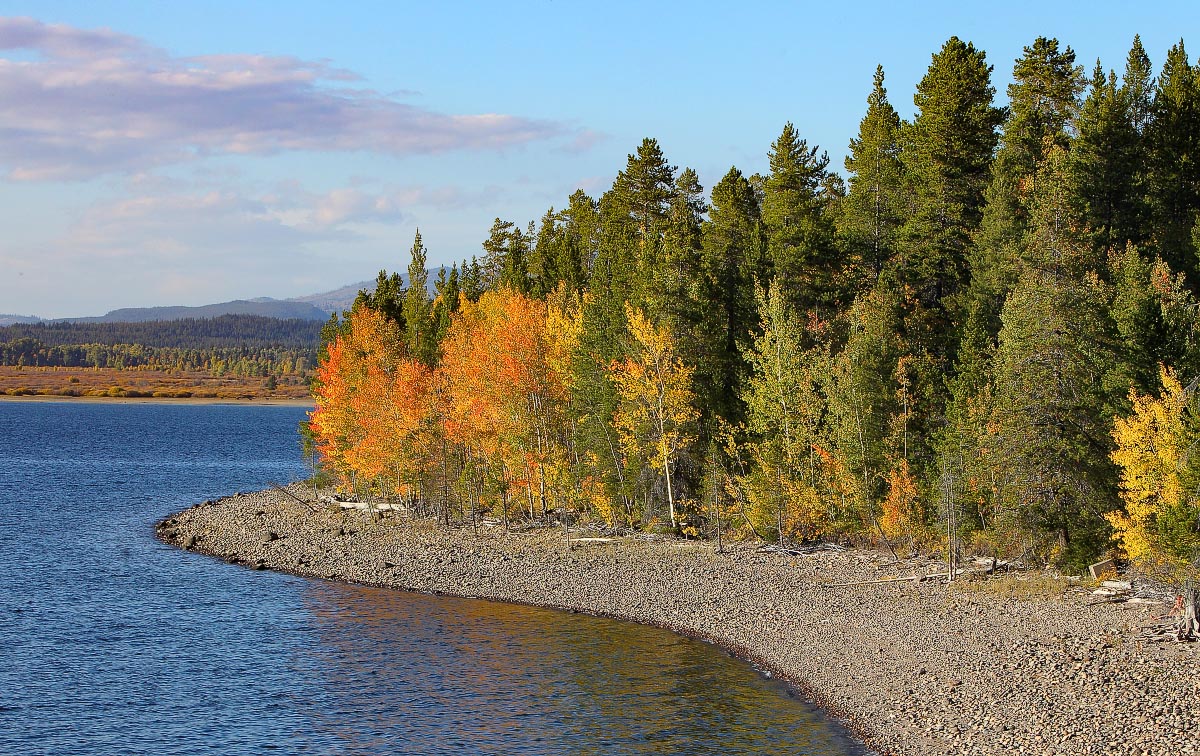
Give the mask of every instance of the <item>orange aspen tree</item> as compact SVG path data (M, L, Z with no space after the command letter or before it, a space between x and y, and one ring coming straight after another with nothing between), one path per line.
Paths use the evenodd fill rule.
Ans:
M528 501L545 496L545 472L543 468L551 440L551 425L565 398L565 391L547 362L546 306L540 302L508 290L485 293L477 303L464 302L451 325L445 343L440 373L446 393L447 433L452 441L473 450L488 461L489 473L500 489L503 515L507 518L511 493L525 496Z
M664 473L671 527L677 527L676 506L671 475L672 466L681 451L694 440L690 427L698 417L691 388L692 369L677 355L674 337L667 328L655 328L641 312L626 304L626 314L630 333L634 340L634 354L622 362L613 363L609 371L622 399L614 420L627 454L644 457Z
M317 369L318 387L314 396L316 407L310 418L318 450L346 485L353 486L357 478L373 479L374 461L364 457L359 447L367 434L360 416L362 402L357 397L368 384L372 371L391 374L400 355L399 337L395 325L370 308L360 307L351 312L348 330L329 345L327 359Z
M386 486L402 497L416 498L421 495L421 485L435 439L434 429L436 420L431 383L432 372L420 361L406 357L398 360L390 372L377 365L369 366L365 382L352 400L352 407L361 435L359 443L350 451L351 465L361 475L372 480L387 481Z

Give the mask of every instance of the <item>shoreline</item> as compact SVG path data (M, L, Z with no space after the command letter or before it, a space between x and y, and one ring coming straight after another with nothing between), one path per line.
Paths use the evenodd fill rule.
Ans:
M1100 754L1185 753L1200 723L1194 700L1200 693L1200 657L1195 644L1145 644L1138 639L1138 627L1168 608L1160 604L1094 604L1089 589L1070 589L1059 598L1016 599L932 581L852 586L838 584L932 571L936 562L892 563L890 555L864 550L828 551L796 556L759 552L750 544L734 544L726 554L716 554L711 543L635 537L608 542L578 542L567 552L561 530L549 528L505 534L501 528L447 529L429 522L370 521L363 512L310 511L276 491L264 491L199 504L158 522L155 533L164 542L249 567L381 587L530 604L655 625L710 642L784 679L881 755L900 756L935 754Z
M288 398L257 398L245 399L210 397L124 397L45 395L9 395L0 393L0 402L52 403L56 402L69 403L134 404L222 405L251 406L280 406L315 407L313 399Z

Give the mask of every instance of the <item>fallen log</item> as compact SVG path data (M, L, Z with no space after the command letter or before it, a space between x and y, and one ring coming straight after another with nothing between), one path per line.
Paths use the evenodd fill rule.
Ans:
M272 481L268 481L269 486L282 493L305 506L309 512L315 512L316 508L308 501L300 498L292 493L282 486L277 483Z

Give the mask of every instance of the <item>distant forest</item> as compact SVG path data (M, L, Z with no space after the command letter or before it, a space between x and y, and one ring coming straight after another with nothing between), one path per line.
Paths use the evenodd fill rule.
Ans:
M425 249L419 235L413 249L410 289L393 273L325 335L310 434L328 470L350 489L398 497L444 518L584 517L614 527L747 535L787 543L831 539L874 541L896 549L983 553L1077 568L1112 550L1147 564L1194 565L1200 549L1200 416L1194 387L1200 368L1197 286L1200 282L1200 72L1179 42L1156 69L1136 37L1120 75L1097 62L1089 72L1055 39L1037 38L1015 62L1007 106L996 104L990 63L976 46L953 37L934 56L913 97L916 113L905 119L892 104L879 67L842 177L791 122L768 148L769 172L747 176L733 166L708 193L693 170L673 167L655 139L645 139L598 200L580 191L528 224L496 219L480 256L448 271L425 296Z
M17 324L0 328L0 365L40 367L81 367L205 371L217 375L257 376L303 374L313 370L322 324L318 321L294 319L285 320L251 315L226 315L215 318L123 323L69 322Z

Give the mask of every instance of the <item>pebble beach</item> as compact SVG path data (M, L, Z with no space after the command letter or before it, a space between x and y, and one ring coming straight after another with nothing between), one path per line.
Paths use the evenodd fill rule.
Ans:
M794 684L803 694L840 719L871 749L886 756L969 755L1200 754L1200 643L1146 642L1141 629L1159 622L1171 607L1163 603L1103 602L1087 587L1067 584L1052 595L1020 595L1017 577L993 588L983 582L947 585L944 579L869 582L937 573L936 561L896 561L889 552L850 549L794 554L762 552L752 544L728 543L720 554L713 543L659 538L576 538L568 549L562 529L549 527L508 533L501 526L448 527L429 520L409 521L394 513L376 522L366 512L306 504L270 489L200 504L159 521L155 531L162 541L245 567L382 587L540 605L649 623L713 642ZM314 493L297 484L290 490L301 499L314 500Z

